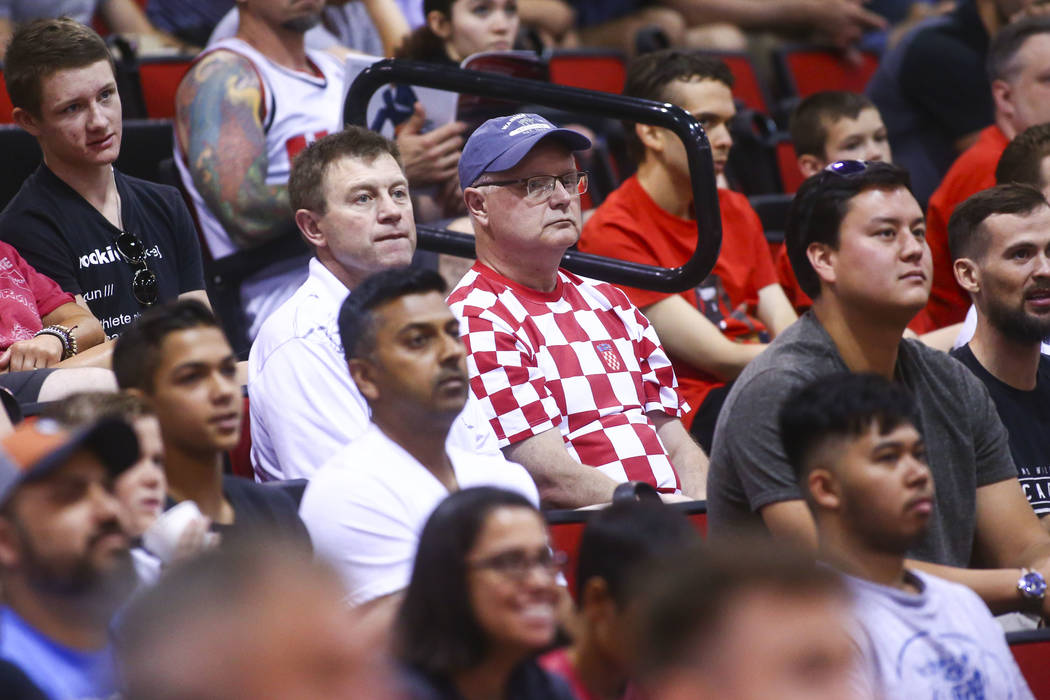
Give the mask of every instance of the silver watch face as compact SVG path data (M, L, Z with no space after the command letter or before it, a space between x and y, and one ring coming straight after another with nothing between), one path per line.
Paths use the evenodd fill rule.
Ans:
M1042 575L1037 572L1027 572L1021 578L1018 583L1018 588L1024 597L1041 599L1045 596L1047 585L1045 580Z

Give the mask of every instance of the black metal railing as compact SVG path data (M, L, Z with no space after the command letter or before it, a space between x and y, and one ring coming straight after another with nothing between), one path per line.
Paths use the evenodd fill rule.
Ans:
M586 115L594 115L659 126L670 130L681 139L685 147L692 186L697 229L697 244L691 259L678 268L664 268L571 250L566 252L561 265L574 273L619 284L670 293L683 291L698 285L713 269L719 253L722 235L716 183L710 147L702 126L689 113L673 105L606 93L567 87L544 82L419 62L385 59L374 64L360 73L351 85L344 104L344 123L365 125L368 102L376 91L386 84L403 84L528 103ZM419 224L417 228L420 248L466 257L474 257L474 238L469 235Z

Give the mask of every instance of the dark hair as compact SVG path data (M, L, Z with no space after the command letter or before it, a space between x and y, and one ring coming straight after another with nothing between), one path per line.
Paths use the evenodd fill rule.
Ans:
M576 575L576 598L578 606L583 604L583 593L587 582L595 576L604 580L614 601L621 609L627 606L636 594L635 575L658 560L666 560L671 553L678 553L698 538L698 533L685 516L673 508L659 502L628 501L615 503L597 513L588 520L580 541Z
M783 541L773 542L768 535L720 538L717 544L700 542L677 560L675 565L658 569L646 582L647 597L642 611L638 640L638 676L645 685L671 669L693 666L702 661L718 642L722 622L751 594L764 592L797 599L832 597L846 599L847 593L841 578L830 568L816 565L812 557Z
M976 259L982 257L987 249L988 242L984 222L991 216L1001 214L1026 215L1041 207L1050 206L1040 189L1028 184L1011 183L1000 185L975 193L955 208L948 222L949 247L953 260L965 257Z
M13 105L23 109L38 118L41 114L42 84L43 80L58 71L85 67L100 61L108 61L115 74L115 66L112 56L101 38L93 29L68 17L37 19L21 25L15 29L3 58L3 72L7 90Z
M821 377L794 390L783 403L779 416L779 426L782 445L800 483L809 471L809 458L817 448L831 440L846 437L859 437L875 426L882 436L902 425L909 424L919 428L918 414L914 400L907 389L876 374L843 372Z
M856 119L863 110L876 107L867 97L858 93L834 90L819 92L803 99L792 112L789 123L790 136L797 155L813 155L823 160L827 159L827 143L829 127L839 120L845 118Z
M1041 169L1043 160L1050 155L1050 122L1030 127L1014 138L1007 146L1000 157L995 172L997 185L1011 182L1029 184L1041 189L1050 183L1043 181Z
M823 243L837 250L839 239L839 230L852 198L866 190L874 188L910 188L910 180L907 170L885 162L867 162L863 171L854 174L842 175L827 169L810 177L800 187L790 205L785 226L785 246L794 272L802 290L815 300L821 291L819 278L809 262L807 249L811 243Z
M261 611L259 605L275 605L275 587L284 595L283 604L294 609L300 601L292 596L330 592L334 604L343 585L331 569L298 543L269 534L261 539L241 538L224 541L222 547L204 551L164 571L155 585L147 586L134 598L120 617L115 642L125 700L158 700L187 697L185 689L170 687L171 681L187 671L158 662L158 653L169 650L173 638L179 643L203 643L210 649L228 640L230 622L250 620ZM305 584L303 590L287 591L290 582ZM355 624L349 616L344 624Z
M148 402L138 396L124 392L85 391L71 395L62 400L48 403L40 414L42 418L49 418L69 428L76 428L93 423L103 418L119 418L130 424L136 419L147 416L154 416L155 412Z
M691 52L674 49L668 49L642 55L632 59L628 66L623 95L633 97L664 102L672 101L667 88L670 83L677 81L717 80L731 89L734 84L734 78L727 65L720 59ZM645 148L636 134L633 122L624 122L625 137L629 154L636 162L641 162L645 154Z
M482 661L487 650L486 634L479 625L471 605L466 558L474 546L488 516L499 507L525 507L540 517L539 511L522 495L492 487L474 487L455 492L440 503L427 520L419 539L413 572L394 626L395 655L403 662L432 674L445 675L473 667Z
M384 154L392 156L404 173L404 168L399 149L395 142L389 140L377 133L360 126L351 125L341 131L327 135L311 144L296 156L293 162L288 183L289 198L293 210L306 209L322 215L328 210L324 194L324 178L331 164L343 158L354 158L370 162Z
M1000 29L992 39L989 46L986 61L987 76L989 81L1012 79L1019 68L1015 59L1025 42L1033 36L1050 32L1050 17L1043 15L1034 15L1012 22Z
M163 305L150 308L143 312L127 330L117 340L113 350L112 363L118 386L122 389L136 388L150 393L153 388L154 374L161 361L160 350L165 338L173 332L200 327L220 327L215 315L201 302L194 300L174 300Z
M441 275L432 270L408 266L379 271L364 279L343 302L338 319L338 326L346 360L367 354L374 349L375 335L375 325L374 310L382 304L404 296L429 292L445 293L447 286Z
M455 0L423 0L423 24L416 28L395 51L395 58L443 63L451 61L446 50L444 40L431 30L428 19L430 12L436 11L451 19L451 9Z

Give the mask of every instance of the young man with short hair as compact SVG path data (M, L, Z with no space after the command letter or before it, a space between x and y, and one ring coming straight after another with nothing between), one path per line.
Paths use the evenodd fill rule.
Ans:
M299 508L319 554L333 563L344 582L347 602L354 605L387 603L390 611L400 602L399 592L408 585L419 534L433 509L448 493L472 486L488 485L514 490L538 504L537 490L528 474L519 465L506 462L501 456L473 452L448 443L448 432L462 409L469 391L465 355L458 322L444 302L445 283L436 271L394 267L366 278L346 300L340 309L339 328L351 377L372 411L370 427L331 457L310 480Z
M236 447L240 437L243 403L236 367L236 358L213 314L199 302L185 299L148 310L118 340L112 358L119 388L144 397L157 413L163 439L169 503L192 499L224 539L266 537L292 537L308 545L305 529L289 496L276 489L223 473L224 453Z
M1050 538L1024 500L1008 445L1008 436L983 385L957 361L902 335L909 321L925 305L930 285L930 260L921 210L908 188L908 173L890 164L844 161L806 181L797 194L789 214L786 237L789 254L802 288L814 298L813 307L741 375L730 394L716 430L708 487L709 531L713 538L747 525L764 525L771 533L816 547L816 532L783 448L777 417L790 391L821 376L840 371L873 372L901 382L913 392L921 413L931 469L941 491L923 540L909 551L923 569L971 586L996 613L1021 609L1025 603L1015 588L1019 568L1028 566L1050 574Z
M460 181L476 235L477 262L449 296L449 304L462 321L473 390L508 459L523 464L536 481L544 502L550 506L577 507L610 501L617 482L642 479L672 497L702 498L706 458L679 420L689 406L678 394L674 371L653 327L622 291L612 285L585 280L558 267L565 251L579 240L581 226L580 197L587 189L586 173L578 172L572 152L589 147L591 141L577 132L557 127L536 114L521 113L489 120L471 134L459 163Z
M0 584L3 588L3 604L0 608L0 658L19 666L48 698L110 697L116 690L109 627L114 614L132 591L136 582L129 551L130 540L122 526L123 508L112 492L113 482L136 461L138 449L134 432L121 420L102 421L70 434L52 421L42 420L22 425L0 442Z
M1010 449L1025 495L1045 526L1050 528L1046 515L1050 513L1050 409L1050 358L1041 353L1042 342L1050 335L1050 206L1041 191L1030 185L1007 184L976 193L956 208L949 223L949 236L957 281L971 296L978 316L973 339L950 353L986 385L1009 435Z
M745 197L727 189L718 189L723 241L714 270L695 288L675 295L634 288L622 288L652 323L673 364L680 392L692 409L682 421L704 449L709 450L716 420L729 385L773 337L797 319L778 282L761 223ZM628 142L639 167L636 174L607 197L584 226L579 245L581 251L670 268L686 263L696 245L696 225L691 183L683 145L673 131L638 123L628 131ZM735 113L732 92L733 77L724 63L718 59L672 50L638 56L629 65L624 95L677 104L702 122L712 149L716 175L722 175L732 143L728 123Z
M786 455L794 468L806 502L815 519L821 558L846 574L860 628L853 631L859 648L863 650L875 697L945 697L1032 698L1003 636L1002 629L976 594L966 587L906 566L905 554L922 539L934 511L935 485L927 460L927 447L919 430L920 412L906 389L879 375L842 373L820 378L792 393L779 417ZM1041 600L1032 598L1032 610L1039 611Z
M177 189L125 176L113 167L120 150L122 131L121 101L117 89L113 59L101 38L92 29L67 18L37 20L17 28L2 65L15 121L38 140L44 160L0 215L0 238L14 246L30 265L55 281L98 318L108 338L122 333L145 307L181 296L207 302L196 229Z
M253 464L258 481L286 478L306 478L369 426L369 407L346 370L346 361L338 329L338 310L349 292L371 273L411 263L417 237L408 183L398 145L363 127L352 126L312 143L295 159L288 188L299 232L313 250L307 281L264 322L252 346L248 362ZM463 448L500 454L491 430L477 412L476 401L470 400L462 416L453 423L449 440Z

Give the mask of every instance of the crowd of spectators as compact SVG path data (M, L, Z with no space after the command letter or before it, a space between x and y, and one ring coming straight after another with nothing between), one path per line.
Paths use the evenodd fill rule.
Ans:
M15 124L37 142L43 160L0 214L0 696L21 699L358 698L440 700L649 700L793 698L1034 697L1004 635L1050 620L1050 358L1050 100L1050 18L1037 0L958 0L953 3L835 0L211 0L0 0L3 74ZM625 59L624 96L674 105L696 120L722 244L705 277L680 293L612 283L562 267L569 251L671 269L685 264L705 234L688 145L667 128L514 103L442 116L416 92L394 89L378 130L342 124L348 79L365 54L431 62L451 70L484 53L533 70L553 49L618 49ZM744 174L756 137L726 56L750 55L761 79L772 46L815 41L852 66L874 48L883 52L865 95L836 89L779 102L775 110L805 182L782 198L782 246ZM120 64L96 29L131 39L131 51L179 51L193 56L173 98L171 183L136 178L115 167L124 136ZM457 266L417 246L417 221L471 233L474 257Z

